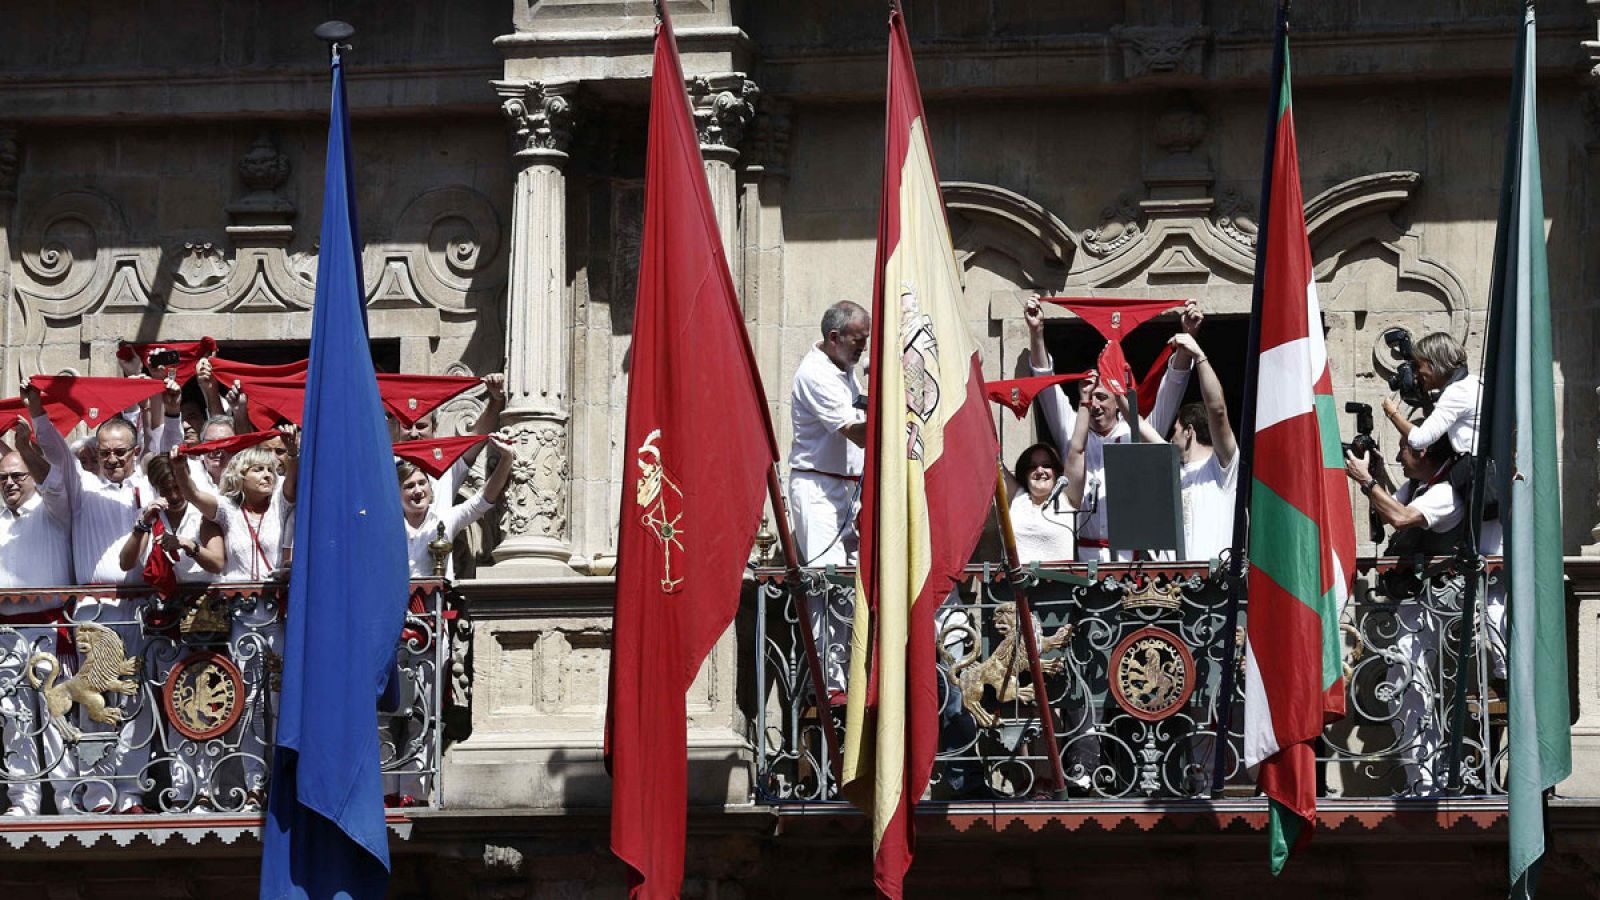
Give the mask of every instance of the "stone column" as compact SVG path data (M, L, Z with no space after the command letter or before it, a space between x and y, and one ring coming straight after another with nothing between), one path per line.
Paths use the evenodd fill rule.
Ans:
M493 82L514 132L513 149L517 170L512 216L506 326L506 376L507 406L501 421L514 438L519 450L501 516L502 542L494 552L495 565L481 571L482 578L506 579L570 575L570 462L571 313L567 290L565 165L571 138L572 96L577 84L501 81Z
M713 205L718 221L720 236L736 287L742 286L742 263L737 252L738 206L737 180L734 165L739 156L738 147L746 127L754 117L759 88L742 73L726 73L712 76L698 76L690 80L689 90L694 106L694 117Z

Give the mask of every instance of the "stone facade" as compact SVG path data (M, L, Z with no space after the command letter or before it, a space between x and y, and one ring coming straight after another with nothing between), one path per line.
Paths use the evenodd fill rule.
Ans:
M508 373L507 424L522 441L509 500L464 591L471 605L471 729L449 751L442 784L444 836L414 845L417 852L466 861L482 896L570 896L619 890L619 870L601 858L609 783L599 763L635 268L641 227L652 5L642 0L538 0L506 4L359 3L338 10L359 29L348 62L368 304L376 356L410 373ZM253 353L290 352L308 340L328 94L322 47L309 36L324 8L178 0L158 5L88 4L69 14L10 3L0 40L0 294L0 391L38 373L113 374L116 341L211 337ZM911 0L909 21L974 332L991 379L1026 367L1022 301L1034 292L1199 298L1222 335L1249 312L1271 5L1139 0L1027 3ZM1347 0L1296 9L1295 102L1307 215L1337 395L1377 404L1393 364L1379 335L1389 326L1456 334L1475 361L1481 349L1517 10L1490 0L1429 0L1379 7ZM714 202L779 435L787 447L789 382L828 304L869 295L881 166L884 17L881 3L671 1ZM1540 4L1540 108L1563 468L1565 551L1600 554L1599 432L1600 265L1591 257L1600 215L1600 47L1591 6L1566 0ZM764 813L695 817L694 896L766 896L797 871L865 863L861 832L812 830L790 856ZM749 623L741 621L713 653L690 699L692 796L700 808L750 804ZM1579 617L1579 739L1600 742L1596 599L1587 588ZM1031 875L986 876L1002 862L989 840L970 883L1034 897L1057 871L1033 848ZM1461 873L1461 882L1498 891L1503 843L1470 839L1494 874ZM1006 454L1030 444L1036 423L997 417ZM408 856L404 892L454 896ZM444 428L461 428L477 412L470 395L445 409ZM482 833L503 830L540 847L482 846ZM1460 848L1444 838L1419 842L1423 857L1444 860ZM1179 853L1199 873L1203 842ZM1574 793L1600 795L1592 770ZM1328 874L1318 889L1351 889Z

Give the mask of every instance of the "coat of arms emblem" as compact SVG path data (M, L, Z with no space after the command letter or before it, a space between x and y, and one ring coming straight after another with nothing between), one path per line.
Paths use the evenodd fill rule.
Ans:
M681 589L684 580L682 576L674 577L672 567L674 550L683 552L683 492L665 469L660 444L662 433L660 429L654 429L635 453L639 474L636 486L636 501L639 507L641 524L661 546L663 571L660 583L663 592L674 593Z

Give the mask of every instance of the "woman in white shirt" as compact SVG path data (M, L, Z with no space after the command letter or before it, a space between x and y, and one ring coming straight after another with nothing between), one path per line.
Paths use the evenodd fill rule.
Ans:
M1073 560L1075 545L1074 508L1067 498L1065 488L1057 490L1058 483L1063 477L1064 467L1058 451L1049 443L1035 443L1020 454L1012 471L1005 473L1010 502L1010 515L1016 540L1019 563Z
M1424 451L1446 436L1457 454L1475 454L1477 444L1479 403L1482 387L1481 379L1468 373L1466 351L1454 338L1444 332L1434 332L1419 338L1414 345L1417 380L1425 390L1439 392L1432 411L1420 424L1414 426L1400 410L1394 398L1385 398L1382 409L1408 444L1415 450Z
M443 524L445 540L453 540L461 530L479 519L503 498L514 459L514 446L503 431L490 436L489 441L499 453L498 459L482 489L460 503L450 505L450 498L435 498L429 474L407 460L397 460L396 464L400 487L402 510L405 516L411 577L426 577L433 574L433 565L428 545L439 538L439 526ZM447 560L446 576L454 575Z
M218 494L197 486L190 478L187 467L176 467L189 501L223 532L223 554L202 550L195 559L209 571L220 575L219 582L266 582L280 566L293 515L298 463L297 429L285 427L282 440L286 450L280 468L279 455L261 445L246 448L230 459L221 476ZM244 776L243 790L211 795L211 804L221 812L255 812L265 800L265 756L271 745L270 718L262 714L271 695L269 658L281 655L286 609L265 590L231 607L229 651L244 675L249 695L246 714L239 720L239 750Z

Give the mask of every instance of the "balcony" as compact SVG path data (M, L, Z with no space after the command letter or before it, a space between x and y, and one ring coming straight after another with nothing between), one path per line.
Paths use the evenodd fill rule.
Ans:
M258 824L270 772L273 724L279 683L287 587L281 584L229 584L185 591L165 601L144 589L83 587L0 594L0 679L0 716L5 752L0 782L11 798L0 824L0 839L19 847L33 831L159 827L154 818L202 819L206 825ZM465 641L453 640L458 600L440 578L412 581L406 623L398 648L399 700L377 716L386 793L401 806L437 807L442 801L438 773L449 692L465 674Z
M1225 571L1213 565L1032 565L1025 574L1066 791L1057 794L1015 606L1011 582L997 566L969 566L965 582L937 613L942 707L938 754L926 799L958 809L975 804L1027 805L1043 801L1153 812L1181 808L1255 807L1253 775L1242 766L1244 695L1242 630L1233 658L1227 658ZM1456 656L1466 578L1451 559L1423 563L1391 559L1363 560L1353 597L1341 614L1346 716L1327 727L1317 749L1320 793L1330 801L1390 807L1397 801L1423 800L1503 810L1506 757L1501 615L1474 615L1472 651L1463 666ZM762 644L755 656L757 801L785 809L819 812L838 803L838 774L823 710L831 710L835 733L843 733L843 705L817 702L801 628L806 618L782 570L759 570L755 628ZM854 573L831 570L802 573L804 601L828 621L818 654L831 691L843 686ZM1467 700L1460 744L1461 790L1445 791L1451 742L1450 701L1458 679L1466 679ZM1239 666L1230 698L1231 718L1221 758L1224 788L1219 796L1211 790L1224 668ZM1494 558L1481 575L1479 597L1500 600L1500 561Z

